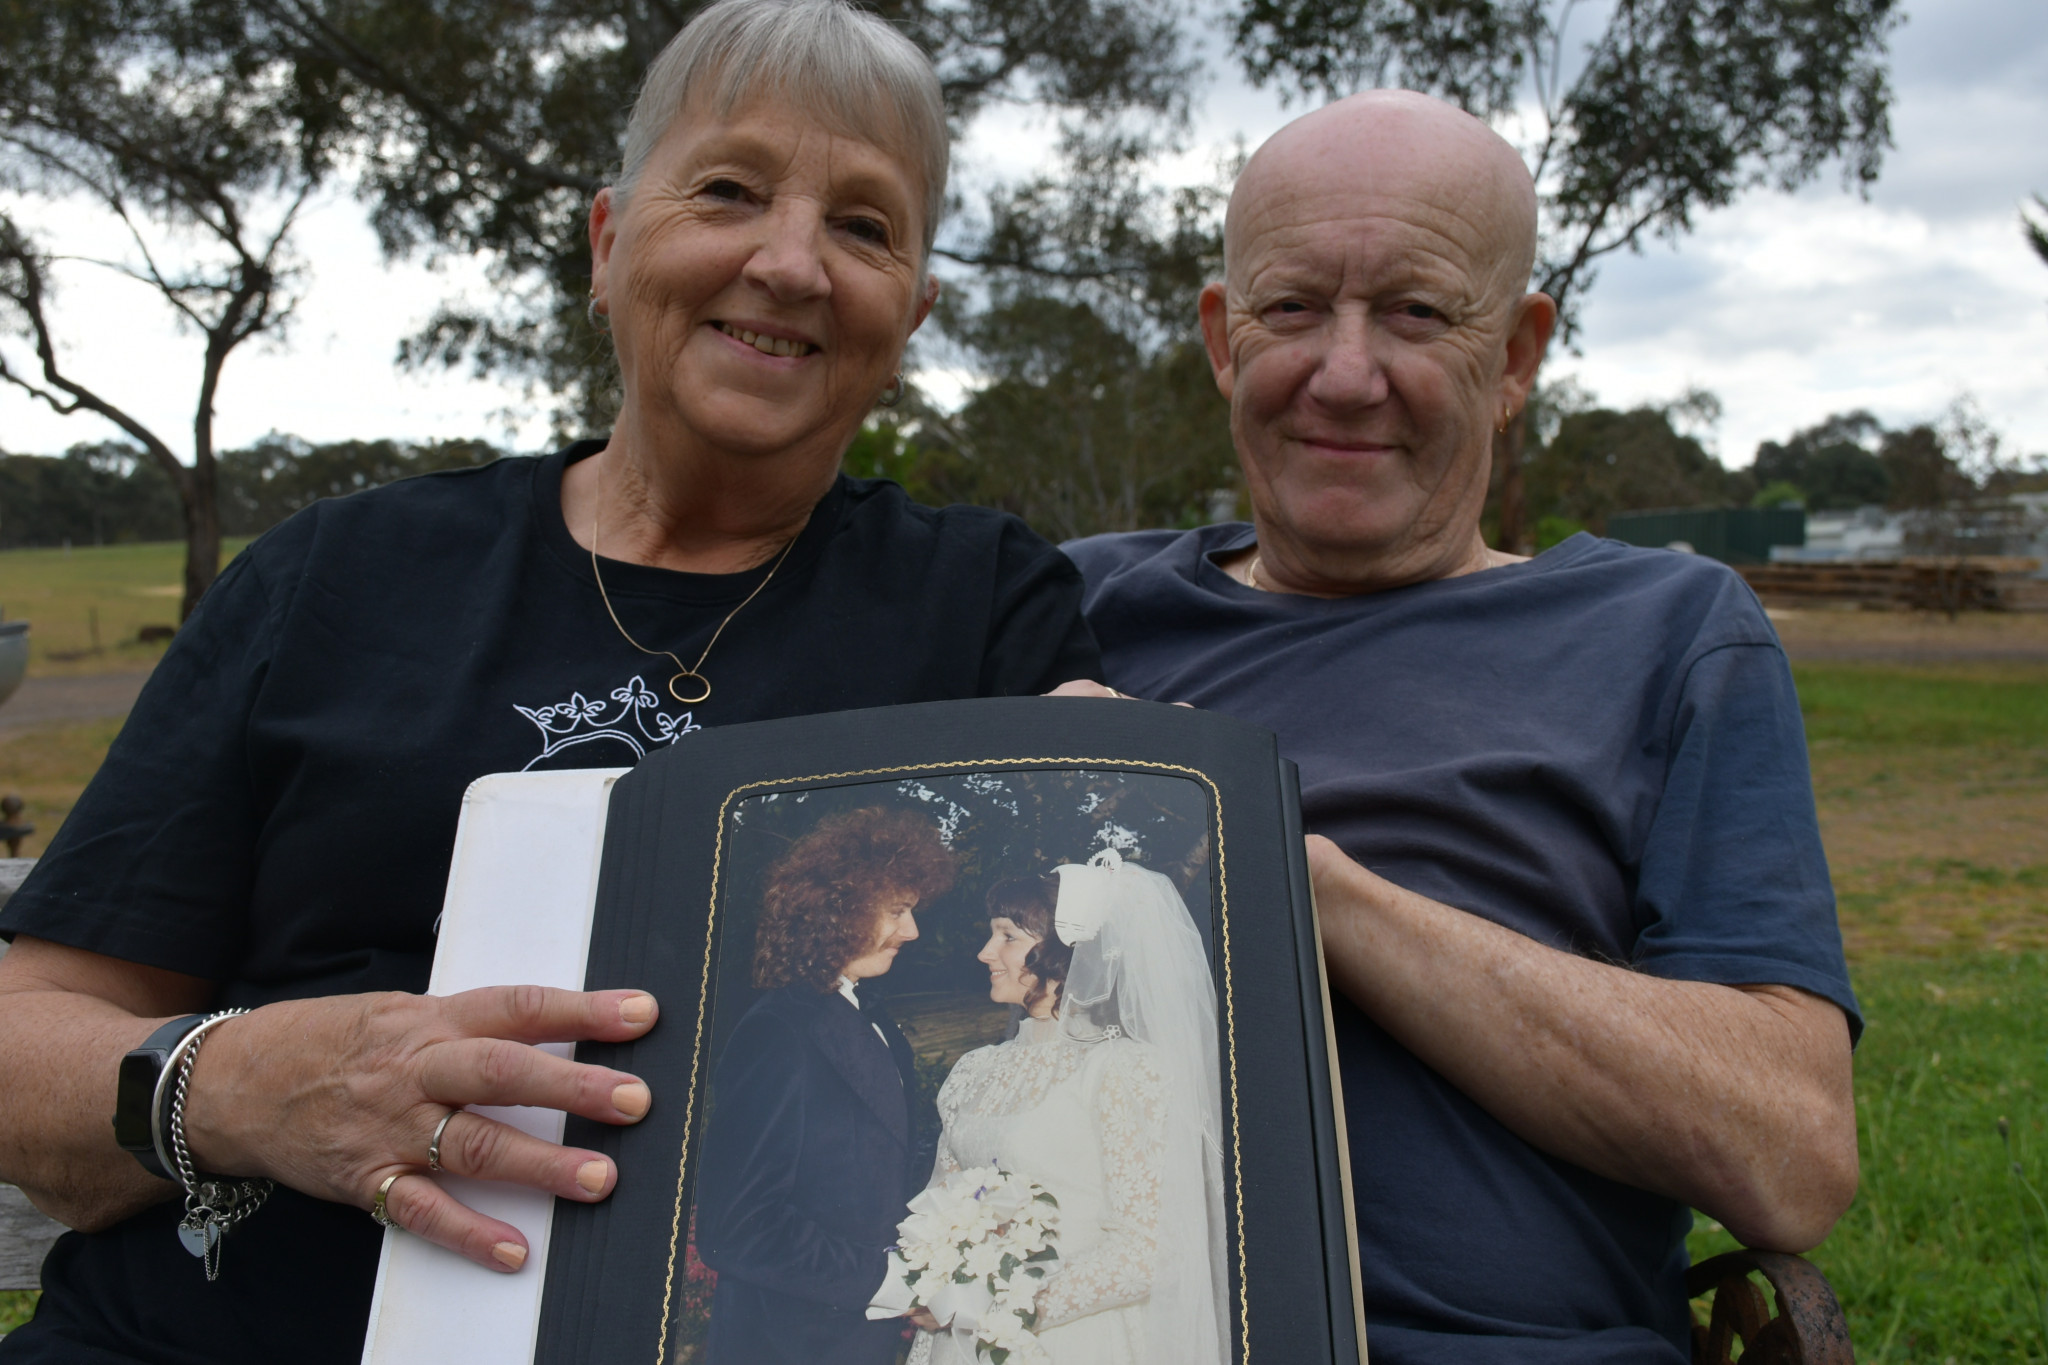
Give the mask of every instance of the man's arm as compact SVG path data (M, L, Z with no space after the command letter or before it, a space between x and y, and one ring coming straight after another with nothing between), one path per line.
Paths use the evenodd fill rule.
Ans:
M1727 986L1659 978L1557 951L1481 918L1395 886L1354 862L1327 839L1311 835L1308 850L1332 983L1386 1031L1522 1138L1542 1150L1613 1179L1686 1202L1717 1219L1745 1246L1799 1252L1820 1243L1856 1193L1858 1166L1847 1020L1839 1006L1803 991L1780 985Z

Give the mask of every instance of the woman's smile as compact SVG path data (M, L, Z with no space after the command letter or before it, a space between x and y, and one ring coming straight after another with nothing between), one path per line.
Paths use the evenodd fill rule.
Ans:
M990 977L990 998L997 1003L1025 1004L1038 979L1025 965L1031 952L1041 940L1004 916L990 919L991 935L976 959L988 966Z
M688 105L654 150L627 201L603 196L592 217L595 294L610 320L629 411L646 425L635 434L661 447L800 456L828 478L849 438L890 383L909 335L922 321L935 290L922 269L923 186L895 151L818 125L812 117L761 97L720 116Z
M803 359L823 349L819 345L792 332L763 323L744 324L715 320L710 325L723 335L762 355L780 358Z

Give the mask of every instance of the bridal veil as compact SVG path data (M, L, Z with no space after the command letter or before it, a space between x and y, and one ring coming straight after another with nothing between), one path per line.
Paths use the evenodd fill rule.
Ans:
M1125 862L1111 849L1082 864L1062 864L1054 930L1074 951L1060 997L1059 1026L1076 1041L1093 1042L1119 1033L1150 1046L1167 1086L1167 1104L1156 1260L1144 1331L1146 1365L1223 1365L1227 1360L1227 1279L1221 1157L1221 1102L1216 989L1201 936L1173 882L1159 873Z

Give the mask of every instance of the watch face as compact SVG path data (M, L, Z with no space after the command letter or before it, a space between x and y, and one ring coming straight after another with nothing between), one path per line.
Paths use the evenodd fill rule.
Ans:
M151 1112L154 1103L156 1082L165 1056L160 1052L138 1052L125 1055L120 1063L114 1126L118 1145L132 1151L152 1149Z

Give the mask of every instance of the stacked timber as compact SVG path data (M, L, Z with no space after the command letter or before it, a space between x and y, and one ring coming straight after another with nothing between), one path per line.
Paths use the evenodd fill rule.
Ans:
M1978 556L1933 556L1878 560L1742 565L1737 570L1766 603L1777 606L1857 606L1876 609L1944 611L2048 611L2048 581L2037 576L2041 561L2029 558Z

